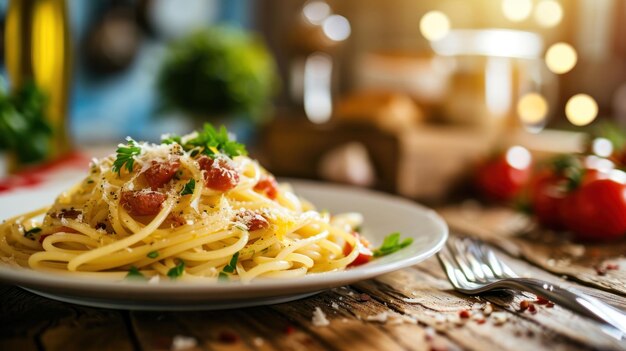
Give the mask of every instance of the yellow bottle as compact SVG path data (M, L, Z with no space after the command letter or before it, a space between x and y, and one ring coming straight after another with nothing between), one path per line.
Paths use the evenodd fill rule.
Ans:
M68 138L67 123L69 85L71 65L71 46L69 34L69 20L65 0L10 0L5 23L5 59L11 88L15 90L30 80L34 81L47 97L48 102L45 115L53 129L53 135L48 158L55 158L69 151L70 143Z

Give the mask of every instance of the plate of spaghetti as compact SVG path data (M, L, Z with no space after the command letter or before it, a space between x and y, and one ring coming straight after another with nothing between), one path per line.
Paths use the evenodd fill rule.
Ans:
M447 237L447 226L434 212L411 201L389 195L353 187L298 180L279 181L256 161L249 157L243 145L235 141L225 128L217 129L207 123L203 130L183 136L165 135L159 144L139 142L129 138L112 155L91 161L87 174L69 189L51 186L33 189L18 199L40 199L40 205L1 196L2 217L23 208L27 211L5 219L0 226L0 279L43 296L63 301L100 307L161 310L230 308L282 302L292 300L410 266L431 256L441 248Z

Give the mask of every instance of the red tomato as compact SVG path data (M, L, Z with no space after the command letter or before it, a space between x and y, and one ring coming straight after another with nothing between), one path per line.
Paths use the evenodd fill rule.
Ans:
M563 223L560 217L560 211L561 203L567 194L564 189L566 181L564 177L560 176L549 170L544 170L535 175L530 183L529 196L533 213L540 224L546 228L555 229L564 229Z
M261 177L257 184L255 185L254 190L265 194L269 198L273 200L277 198L278 192L278 185L276 179L271 175L267 175Z
M151 166L147 170L143 172L146 181L152 190L156 190L160 188L167 183L174 177L180 166L180 162L177 160L170 162L162 162L152 161Z
M360 235L356 232L351 233L354 235L358 243L359 249L359 254L354 261L349 264L348 267L352 267L362 265L371 261L373 257L372 251L361 242ZM343 252L346 256L352 252L353 246L347 243L343 247Z
M504 154L482 165L478 170L476 177L476 183L477 187L484 196L490 199L498 201L510 201L518 195L529 180L531 175L531 166L530 162L519 168L512 166Z
M566 198L561 208L561 215L565 225L575 234L576 238L583 240L608 240L623 237L626 233L626 185L609 179L597 179L586 183Z
M240 178L231 160L226 158L220 158L212 159L203 155L198 161L200 168L205 171L204 176L206 186L212 189L224 192L232 189L237 186Z

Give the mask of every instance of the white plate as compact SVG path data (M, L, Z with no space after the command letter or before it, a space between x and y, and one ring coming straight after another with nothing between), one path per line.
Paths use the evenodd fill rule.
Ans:
M98 307L127 309L160 310L221 309L278 303L298 299L331 288L349 284L413 265L435 254L445 242L448 232L445 222L433 211L408 200L393 196L352 187L304 181L290 180L297 194L307 198L320 209L327 209L332 213L354 211L362 213L365 219L363 235L376 246L380 245L384 237L392 232L399 231L403 237L411 237L415 240L410 246L390 255L379 258L367 264L344 271L323 273L290 280L261 280L243 284L237 282L203 283L173 282L166 281L154 284L121 281L117 282L75 278L0 265L0 280L20 286L39 295L67 302ZM0 197L0 218L7 218L9 213L34 207L31 202L25 204L14 197ZM50 200L51 188L32 190L32 196L20 197L24 199L34 198Z

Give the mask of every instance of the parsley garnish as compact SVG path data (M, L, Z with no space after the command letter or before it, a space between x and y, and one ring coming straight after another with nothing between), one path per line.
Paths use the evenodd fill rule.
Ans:
M120 145L116 151L117 157L113 164L112 170L120 175L121 169L125 167L130 173L133 169L135 159L134 157L140 154L142 150L138 145L133 139L129 137L127 145Z
M146 279L144 275L139 271L137 267L133 266L131 266L125 278L128 279L137 279L144 280Z
M400 242L400 233L396 232L389 235L384 239L383 243L380 248L373 250L374 257L378 257L388 255L408 246L413 242L413 238L406 238Z
M175 279L183 275L185 266L185 264L183 260L179 260L178 264L167 272L167 276L171 279Z
M175 143L182 145L182 140L180 136L176 135L169 134L161 137L161 143L169 145Z
M229 277L227 276L229 275L223 272L220 272L218 275L218 281L228 281Z
M218 280L221 281L227 281L230 274L234 273L236 269L236 265L238 261L239 253L240 252L236 252L232 257L228 265L226 265L223 269L218 275Z
M41 232L43 230L39 227L34 227L30 229L26 231L25 231L24 235L26 238L33 239L33 236L36 234Z
M175 142L181 145L186 151L193 150L190 156L194 157L199 152L209 156L215 156L216 151L232 158L233 157L241 155L248 155L244 145L233 140L231 140L226 128L223 126L218 130L214 128L211 124L206 123L203 128L196 137L183 143L180 136L170 135L166 136L162 139L162 143L166 144L170 144Z
M191 194L193 194L195 187L195 179L191 178L188 183L186 183L180 194L181 196Z
M152 251L147 254L147 257L153 259L158 257L159 256L159 252L157 251Z

